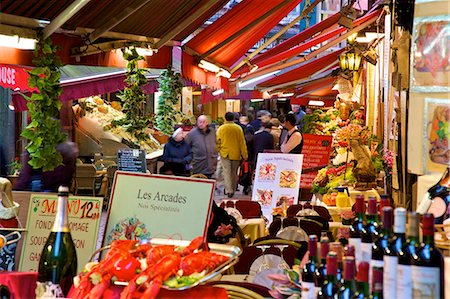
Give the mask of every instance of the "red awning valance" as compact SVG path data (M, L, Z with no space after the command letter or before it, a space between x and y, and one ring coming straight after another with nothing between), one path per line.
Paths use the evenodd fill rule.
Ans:
M202 31L185 45L199 54L203 55L232 36L237 32L266 14L274 8L281 7L270 15L262 20L256 25L243 32L237 37L228 42L213 53L204 58L213 62L216 62L223 66L230 68L253 46L273 28L291 11L302 1L300 0L294 0L290 1L282 0L247 0L239 3L224 15Z
M309 95L318 96L335 96L338 92L332 89L333 85L336 79L335 77L328 77L324 78L318 79L303 85L300 87L295 89L293 100L297 97L301 98Z

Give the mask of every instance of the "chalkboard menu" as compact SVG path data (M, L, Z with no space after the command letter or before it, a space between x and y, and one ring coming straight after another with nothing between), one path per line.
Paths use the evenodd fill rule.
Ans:
M146 173L146 154L144 150L136 149L122 149L118 151L118 170L134 172L139 172Z

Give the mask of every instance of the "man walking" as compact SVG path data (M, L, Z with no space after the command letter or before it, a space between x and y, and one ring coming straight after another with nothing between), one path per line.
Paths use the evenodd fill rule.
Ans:
M216 135L215 130L209 126L208 118L204 115L200 115L197 120L197 126L188 133L185 140L190 146L193 153L193 159L191 163L193 168L192 171L193 174L203 174L210 178L215 173L217 165Z
M218 128L216 136L217 146L217 150L220 155L222 170L224 179L225 191L230 198L233 196L236 189L237 177L237 171L242 157L246 161L248 157L246 144L243 131L240 126L234 123L235 115L231 112L227 112L225 115L225 123Z

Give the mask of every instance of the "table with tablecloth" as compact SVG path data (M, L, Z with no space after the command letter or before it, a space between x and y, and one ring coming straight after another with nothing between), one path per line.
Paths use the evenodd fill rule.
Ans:
M35 289L37 278L37 272L0 272L0 283L8 287L10 291L12 299L30 299L35 298ZM211 298L220 299L227 299L228 297L226 290L222 288L209 286L197 286L193 288L181 291L177 291L162 289L156 298L161 299L167 299L190 298L207 299ZM103 298L120 298L120 293L123 287L114 286L108 290ZM69 293L68 298L72 297L74 293L74 288Z
M348 239L349 233L349 229L350 227L351 226L342 224L342 222L329 222L329 229L333 236L336 241L341 237L347 237Z
M257 239L266 236L268 233L266 229L265 219L261 218L253 218L251 219L246 219L239 221L238 225L241 229L243 233L249 237L251 242L253 242Z

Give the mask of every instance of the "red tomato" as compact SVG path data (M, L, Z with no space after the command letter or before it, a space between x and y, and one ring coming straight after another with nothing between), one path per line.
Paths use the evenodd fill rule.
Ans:
M131 256L127 256L119 259L114 263L114 266L113 275L116 276L119 281L128 281L135 277L136 273L136 270L140 268L140 263L138 260Z

